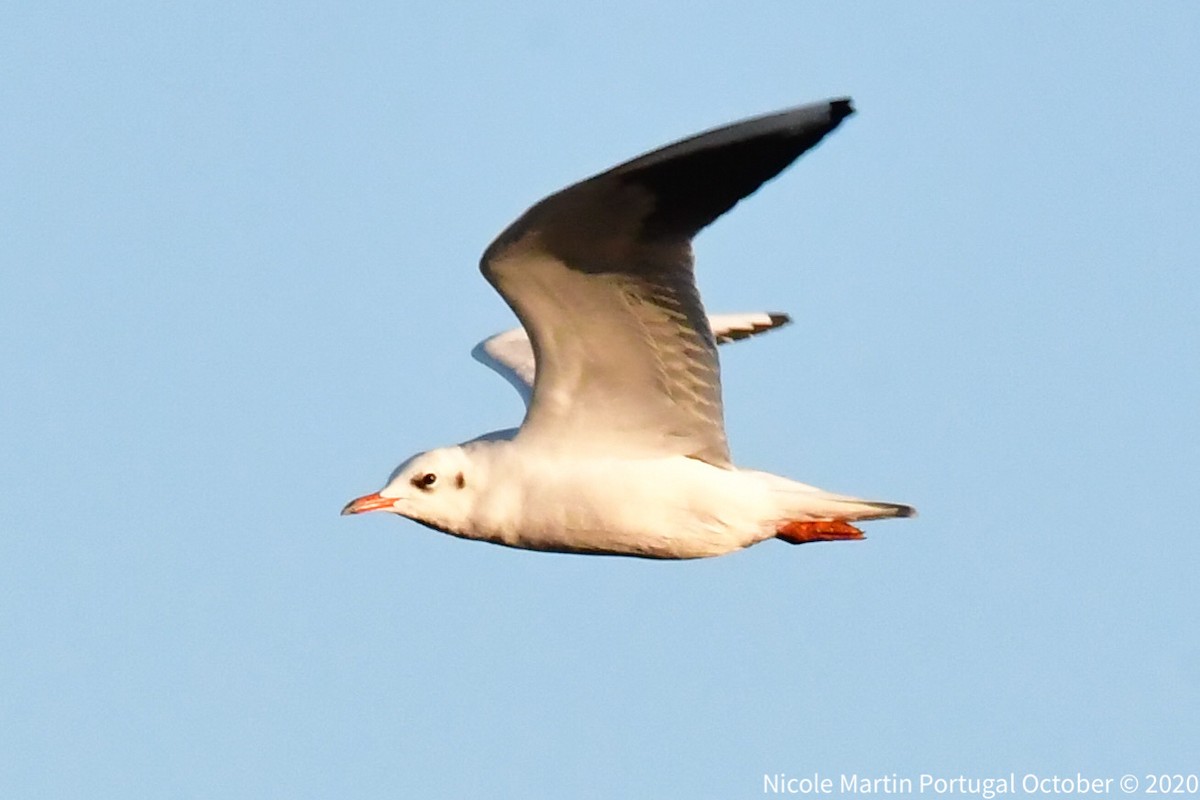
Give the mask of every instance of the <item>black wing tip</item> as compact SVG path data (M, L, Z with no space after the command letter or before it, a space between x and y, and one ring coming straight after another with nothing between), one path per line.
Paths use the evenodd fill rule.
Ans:
M888 516L895 518L910 518L918 516L917 510L914 507L903 504L893 503L878 503L877 506L889 512Z
M853 105L850 97L830 101L830 112L832 124L836 125L846 118L857 112Z
M733 328L718 332L714 332L714 336L718 344L726 344L741 341L786 325L791 323L790 315L782 312L766 312L767 322L755 321L749 323L748 327Z
M869 501L865 504L878 510L879 514L873 514L869 516L860 516L855 518L866 520L893 518L910 518L918 516L917 510L911 506L903 504L886 502L873 502Z

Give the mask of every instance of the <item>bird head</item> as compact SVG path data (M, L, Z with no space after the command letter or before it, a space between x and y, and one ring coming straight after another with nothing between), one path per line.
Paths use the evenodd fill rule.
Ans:
M439 530L454 532L461 530L463 524L469 517L474 495L471 460L462 446L453 446L420 453L408 459L394 470L387 483L379 492L354 499L343 508L342 515L356 514L378 510L400 515Z

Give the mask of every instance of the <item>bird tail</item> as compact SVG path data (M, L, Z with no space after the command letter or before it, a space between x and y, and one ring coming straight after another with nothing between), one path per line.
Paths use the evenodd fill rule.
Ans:
M793 484L794 489L788 495L782 520L776 527L776 538L795 544L817 541L864 539L863 531L849 523L890 518L914 517L917 513L913 507L903 504L868 500L829 493L800 484Z

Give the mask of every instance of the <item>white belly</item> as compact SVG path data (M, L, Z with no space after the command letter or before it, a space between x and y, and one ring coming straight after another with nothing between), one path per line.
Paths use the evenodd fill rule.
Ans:
M493 472L487 495L481 498L474 514L479 526L473 537L524 549L616 554L658 558L696 558L725 554L769 537L776 533L771 494L754 473L725 470L688 458L674 457L665 459L548 461L533 468L526 462L518 472L500 470Z

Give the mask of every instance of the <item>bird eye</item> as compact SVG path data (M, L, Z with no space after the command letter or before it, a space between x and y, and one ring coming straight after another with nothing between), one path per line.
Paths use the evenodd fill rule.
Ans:
M426 473L413 479L412 482L417 488L428 489L432 487L437 482L437 476L433 473Z

